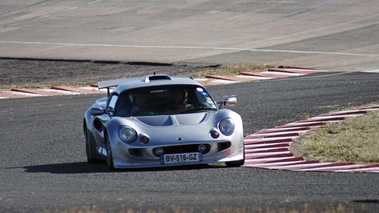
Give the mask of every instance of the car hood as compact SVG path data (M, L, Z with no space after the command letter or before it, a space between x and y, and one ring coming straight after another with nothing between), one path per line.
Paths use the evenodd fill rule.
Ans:
M134 117L137 121L146 125L153 126L164 126L185 125L194 125L199 124L206 121L209 118L210 114L209 112L203 112L205 113L200 113L180 114L172 115L150 116L146 116Z

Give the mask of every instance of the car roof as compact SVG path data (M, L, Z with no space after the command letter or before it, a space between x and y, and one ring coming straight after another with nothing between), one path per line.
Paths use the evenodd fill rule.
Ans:
M127 90L133 89L153 86L170 85L192 85L204 87L201 84L196 81L191 77L177 77L171 76L164 74L153 74L155 75L150 75L144 76L141 78L133 78L112 80L100 82L98 84L98 88L100 89L104 88L108 88L117 86L114 91L115 92L119 93L119 94Z

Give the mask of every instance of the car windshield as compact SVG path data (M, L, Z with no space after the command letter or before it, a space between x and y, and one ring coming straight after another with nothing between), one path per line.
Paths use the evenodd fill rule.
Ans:
M202 87L191 85L167 85L163 86L147 87L137 89L129 90L121 94L118 100L117 106L115 111L115 115L124 117L135 116L164 115L175 114L192 113L202 111L217 110L217 105L208 93Z

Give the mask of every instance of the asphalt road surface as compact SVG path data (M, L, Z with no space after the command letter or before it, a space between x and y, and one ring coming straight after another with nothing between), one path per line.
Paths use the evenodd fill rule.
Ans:
M109 172L105 164L87 164L85 160L84 137L82 131L82 117L85 110L100 95L79 95L58 97L39 97L19 99L0 100L1 132L0 167L0 212L60 211L135 212L243 212L268 211L272 212L289 211L308 211L313 212L337 210L363 212L373 212L379 210L379 176L375 174L351 173L292 172L241 167L237 168L227 168L222 165L215 165L200 167L183 167L163 169L124 170L116 172ZM367 103L378 100L379 74L371 73L323 73L315 75L285 79L268 80L262 82L215 86L207 88L217 99L221 99L226 95L236 94L240 103L233 109L243 116L245 133L249 133L300 119L305 115L316 115L345 107Z
M160 0L129 1L125 0L85 0L81 1L37 0L24 1L2 0L0 4L0 58L30 58L138 62L152 62L180 64L253 64L288 65L350 71L378 70L379 65L378 8L379 0L358 1L354 0L299 0L271 1L255 0L225 1L203 0L184 1ZM109 172L104 164L92 165L85 163L84 138L82 132L82 113L100 96L65 96L61 97L39 97L24 99L0 100L0 212L79 212L83 211L106 212L202 212L379 212L379 178L377 174L343 173L292 172L249 168L226 168L221 165L164 169L153 169ZM329 73L259 82L208 87L217 100L229 95L238 95L239 104L233 109L243 116L245 134L341 108L378 101L378 73L347 72L343 73Z

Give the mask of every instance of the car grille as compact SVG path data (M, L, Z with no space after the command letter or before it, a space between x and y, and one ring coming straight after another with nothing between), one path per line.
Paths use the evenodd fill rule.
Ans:
M161 147L163 150L163 154L169 154L184 153L195 152L199 152L198 147L201 144L197 144L193 145L187 145L173 146ZM219 152L229 148L231 146L231 142L219 142L221 143L217 143L217 152ZM144 155L143 153L145 149L141 148L143 149L129 149L129 154L130 154L136 157L143 157ZM209 144L204 144L206 148L202 153L203 154L207 154L211 149L211 145ZM161 157L155 153L157 148L152 149L153 153L156 157Z
M178 146L160 147L163 148L163 154L169 154L184 153L195 152L199 152L198 147L200 145L180 145L182 146ZM208 144L204 144L206 147L205 151L201 152L204 154L208 153L210 151L210 147L212 147ZM153 152L158 158L159 156L155 154L155 152L157 148L155 148L154 150L153 148Z

